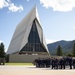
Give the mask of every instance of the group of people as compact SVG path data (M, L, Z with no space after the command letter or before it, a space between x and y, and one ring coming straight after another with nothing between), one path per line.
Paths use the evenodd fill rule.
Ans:
M53 58L39 58L34 60L33 64L37 66L35 67L44 68L49 68L49 67L53 69L65 69L68 65L70 69L74 68L75 70L75 59L71 58L73 57L67 57L57 58L51 57Z

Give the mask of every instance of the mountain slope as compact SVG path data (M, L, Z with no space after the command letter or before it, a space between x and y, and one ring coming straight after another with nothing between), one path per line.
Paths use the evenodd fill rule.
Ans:
M59 44L62 48L62 50L64 54L68 54L68 53L72 52L73 44L75 40L71 41L70 41L60 40L62 41L58 41L50 44L47 44L50 54L55 55L56 54L56 50Z

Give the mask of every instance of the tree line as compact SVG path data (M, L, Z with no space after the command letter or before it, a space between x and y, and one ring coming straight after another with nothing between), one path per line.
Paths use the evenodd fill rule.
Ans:
M1 43L0 44L0 58L4 58L5 56L5 50L3 42Z
M61 46L59 44L56 50L56 55L59 56L63 56L63 51ZM72 50L72 53L69 53L68 56L72 56L75 57L75 42L74 42Z
M4 43L2 41L0 44L0 64L3 63L4 65L5 62L9 62L9 55L6 55Z
M4 42L0 43L0 58L5 58L6 57L5 48L3 43ZM58 56L63 56L63 51L61 46L60 45L57 47L56 54ZM75 43L74 41L72 53L70 54L68 54L68 56L72 56L75 57Z

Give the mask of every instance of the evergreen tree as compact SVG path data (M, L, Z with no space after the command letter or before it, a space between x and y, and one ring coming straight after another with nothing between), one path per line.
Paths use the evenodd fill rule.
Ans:
M62 49L60 45L57 47L57 54L58 56L62 56Z
M73 48L73 55L75 58L75 43L74 41Z
M0 57L3 58L5 57L4 46L4 44L2 42L0 45Z

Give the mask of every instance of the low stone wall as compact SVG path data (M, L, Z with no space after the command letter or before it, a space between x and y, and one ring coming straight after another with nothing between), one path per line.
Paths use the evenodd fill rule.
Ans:
M59 59L63 57L61 56L56 56L44 55L30 55L20 54L16 53L18 54L13 54L9 55L9 62L24 63L26 62L27 63L32 63L35 59L40 58L48 58L46 57L51 58L52 57L59 58ZM75 59L75 57L72 58Z
M30 55L18 54L12 54L10 55L9 56L9 62L13 62L24 63L24 62L29 63L33 62L35 59L40 58L46 58L51 56L47 55Z

